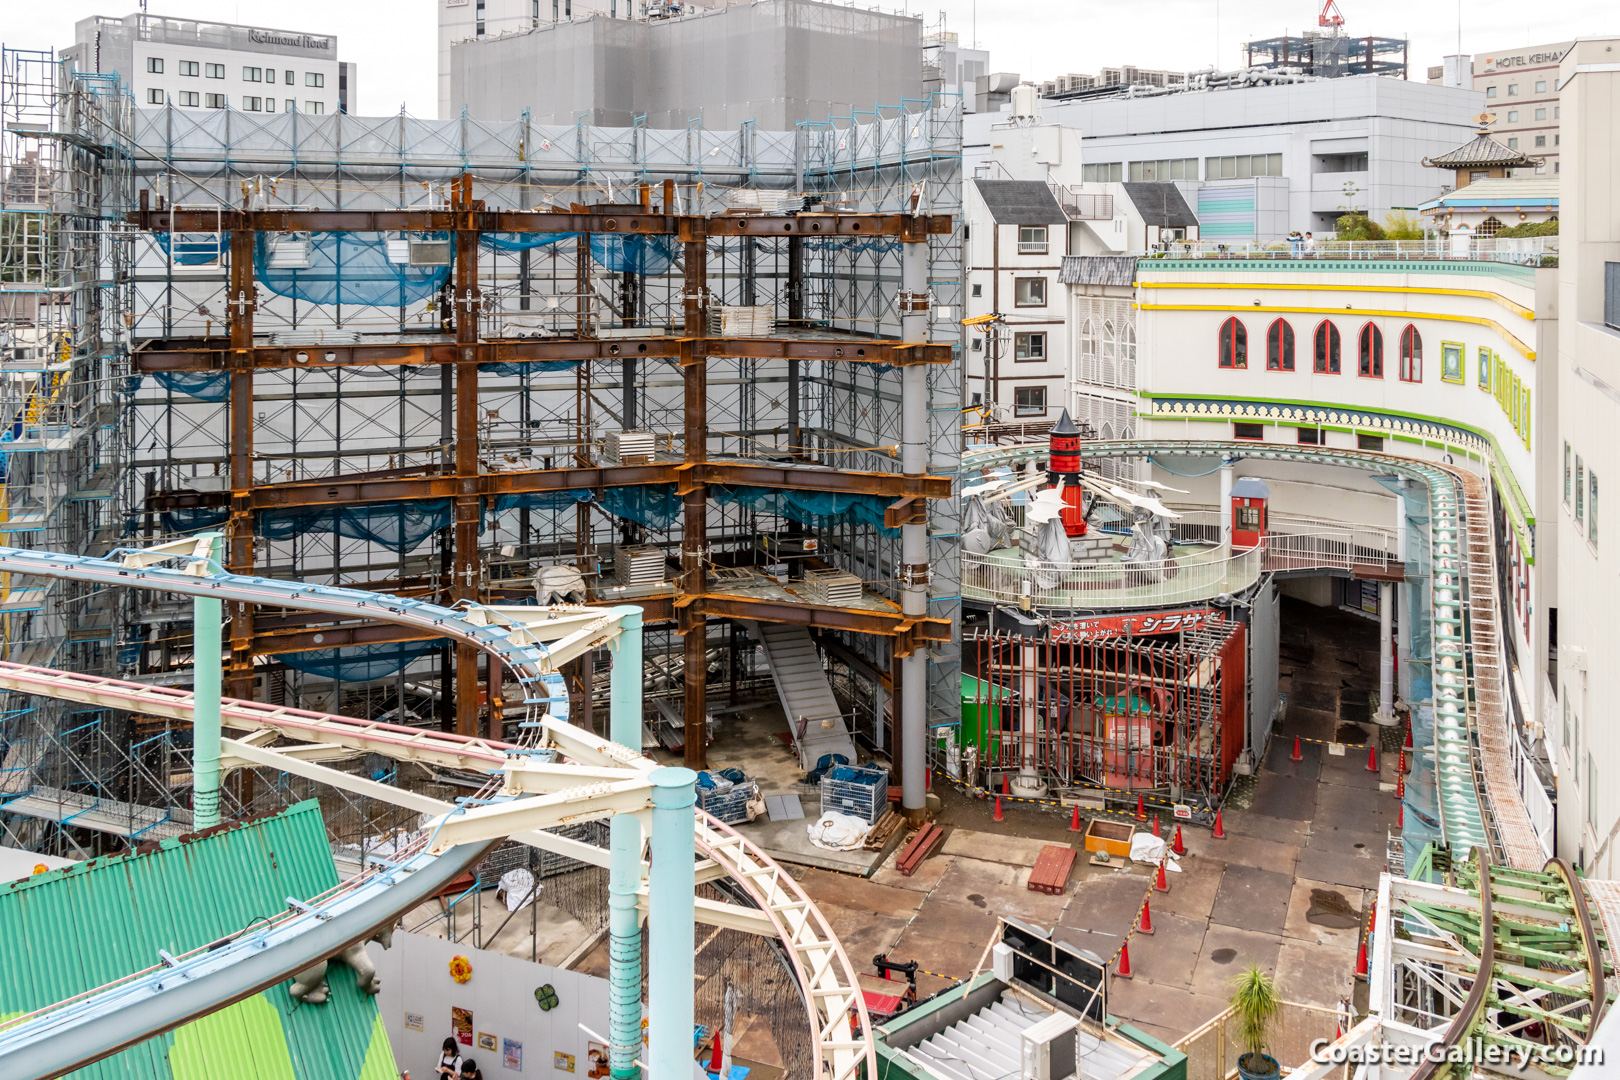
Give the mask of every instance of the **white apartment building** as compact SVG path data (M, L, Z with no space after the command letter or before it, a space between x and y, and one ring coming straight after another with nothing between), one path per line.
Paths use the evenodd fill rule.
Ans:
M1176 183L1198 216L1203 240L1268 243L1280 240L1291 230L1330 234L1340 214L1362 209L1379 221L1393 208L1413 209L1438 197L1449 178L1421 165L1422 158L1447 152L1471 138L1486 99L1481 91L1372 76L1356 76L1215 89L1133 91L1114 96L1039 103L1040 122L1076 132L1084 165L1081 178L1086 184L1131 181ZM1008 112L969 115L964 122L964 162L971 176L974 164L991 156Z
M1607 510L1614 503L1606 486L1620 476L1620 444L1613 435L1620 424L1620 176L1612 166L1619 144L1612 105L1620 96L1620 38L1575 41L1549 79L1561 86L1562 128L1572 137L1563 147L1560 181L1560 321L1556 357L1543 362L1557 373L1559 414L1557 542L1558 607L1556 680L1557 714L1547 724L1548 740L1558 745L1558 853L1578 861L1592 877L1613 877L1620 864L1615 851L1620 830L1620 792L1604 776L1620 767L1620 723L1616 722L1620 685L1614 612L1620 601L1620 552Z
M1507 146L1544 160L1538 168L1515 170L1514 175L1557 175L1561 170L1561 109L1558 70L1561 59L1574 43L1565 42L1482 53L1472 57L1448 58L1463 60L1472 88L1485 95L1485 108L1496 116L1492 134ZM1445 81L1443 67L1429 69L1429 83Z
M184 108L319 114L348 112L356 97L356 66L339 60L336 36L242 25L178 19L140 13L123 17L94 16L77 22L75 44L60 51L82 71L117 73L140 107L172 105Z

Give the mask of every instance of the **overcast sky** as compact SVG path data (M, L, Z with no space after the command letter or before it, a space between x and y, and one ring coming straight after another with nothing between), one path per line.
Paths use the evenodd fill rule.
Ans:
M950 27L968 43L975 35L991 52L991 66L1040 80L1071 72L1095 74L1101 66L1132 63L1141 68L1187 70L1208 66L1235 67L1241 63L1241 42L1314 27L1321 6L1310 0L1099 0L912 0L909 11L923 12L931 27L944 9ZM359 101L352 111L374 115L394 112L403 104L410 113L430 118L436 111L435 0L279 0L271 6L255 0L152 0L152 13L337 35L340 58L359 64ZM1481 54L1620 30L1620 14L1596 0L1466 0L1462 30L1462 51ZM1449 0L1345 0L1346 29L1353 34L1411 38L1412 74L1422 81L1426 67L1457 48L1459 7ZM0 40L10 47L43 48L71 44L75 21L93 14L124 15L137 8L136 0L0 0Z

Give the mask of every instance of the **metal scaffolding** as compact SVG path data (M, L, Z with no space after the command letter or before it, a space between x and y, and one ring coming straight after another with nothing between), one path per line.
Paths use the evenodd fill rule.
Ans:
M101 322L117 340L103 378L123 448L103 478L104 531L33 538L33 546L81 552L217 527L227 530L233 570L431 598L528 602L538 592L646 608L648 689L681 724L662 733L702 762L708 683L745 686L762 674L743 621L800 623L855 661L857 732L888 753L899 747L904 657L928 657L911 715L918 727L954 722L959 665L955 482L959 466L960 98L940 95L789 131L621 128L188 110L123 108L116 148L122 178L84 229L95 250ZM232 606L227 695L498 733L523 710L500 680L425 631ZM188 683L192 646L188 607L164 598L93 595L89 604L128 605L106 613L102 663L143 682ZM812 603L803 577L812 568L858 577L861 599L850 606ZM588 721L597 665L585 660L569 678ZM68 640L65 623L39 626L7 642ZM271 798L273 783L238 792L244 807ZM166 789L169 808L186 805L184 781ZM29 720L47 741L64 724ZM96 787L91 768L70 789Z

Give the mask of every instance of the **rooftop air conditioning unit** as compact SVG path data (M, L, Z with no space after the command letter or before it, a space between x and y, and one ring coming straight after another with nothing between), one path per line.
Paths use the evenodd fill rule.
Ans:
M1078 1034L1079 1020L1065 1013L1055 1013L1022 1031L1020 1080L1070 1080L1078 1075Z
M451 261L451 243L447 240L410 240L408 264L413 267L442 267L449 266Z

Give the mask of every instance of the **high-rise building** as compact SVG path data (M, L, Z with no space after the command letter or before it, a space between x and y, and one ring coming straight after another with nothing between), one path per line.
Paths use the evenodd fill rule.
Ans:
M235 108L245 112L299 112L313 114L348 112L355 99L356 74L355 65L338 60L338 42L334 35L192 20L137 13L122 17L94 16L76 23L75 44L60 51L82 71L117 74L138 105L209 109Z
M1492 134L1511 150L1519 150L1542 161L1541 165L1515 170L1515 175L1527 174L1554 175L1561 173L1560 99L1558 69L1560 61L1574 43L1566 42L1475 54L1469 66L1466 56L1459 58L1472 88L1485 94L1484 108L1495 116ZM1444 82L1444 68L1429 68L1429 83Z

